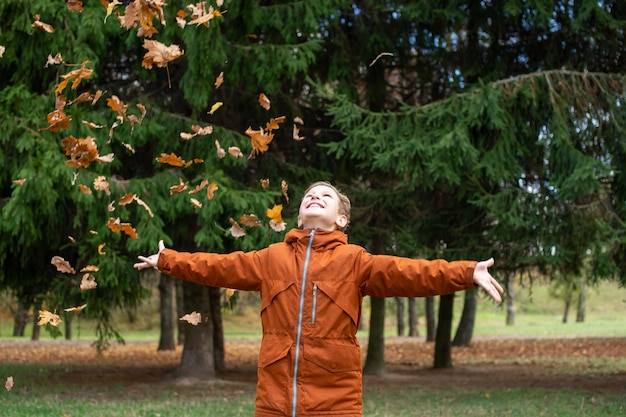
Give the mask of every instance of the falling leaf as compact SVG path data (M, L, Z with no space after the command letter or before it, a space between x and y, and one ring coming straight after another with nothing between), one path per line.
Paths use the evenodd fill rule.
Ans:
M55 133L60 130L69 128L72 117L67 115L61 110L54 110L47 115L47 119L49 126L46 128L42 128L39 130L47 130Z
M139 24L139 28L137 32L137 37L146 37L150 38L154 34L158 32L153 23L153 18L158 18L163 26L166 24L163 10L165 4L164 0L134 0L126 5L124 15L117 16L122 26L128 29L135 27Z
M25 178L21 179L12 180L12 183L16 185L20 186L24 184L26 180Z
M119 218L113 219L115 218L110 218L107 222L107 227L113 232L123 232L130 237L134 239L138 238L136 231L129 223L122 223Z
M93 129L101 129L104 127L101 125L95 124L95 123L84 120L82 120L82 123L87 126Z
M252 214L245 214L241 216L240 215L239 222L243 225L249 227L259 227L263 224L261 222L256 215Z
M203 180L193 189L188 192L188 194L195 194L202 190L202 189L208 185L208 180L204 179L206 180Z
M286 224L282 218L282 213L283 205L274 205L271 209L267 208L267 216L271 219L269 223L271 228L275 231L279 232L285 230Z
M304 125L304 123L303 119L299 117L296 117L293 119L294 123L297 123L301 125Z
M75 307L67 308L64 309L65 312L79 312L83 310L87 305L88 304L83 304L83 305Z
M61 75L62 81L56 86L55 90L55 94L58 95L65 89L69 81L73 80L71 87L72 90L76 90L82 81L83 80L91 78L93 73L93 69L86 68L86 65L91 61L86 60L81 63L81 68L71 71L67 74Z
M83 6L83 2L79 0L67 0L67 6L70 11L77 12L82 12L84 11Z
M211 6L210 5L208 11L206 8L206 2L199 2L195 4L196 5L191 4L186 7L192 11L191 20L189 24L203 25L208 28L210 22L213 18L222 16L222 12L218 11Z
M87 186L82 184L78 184L78 187L83 194L88 195L92 194L92 190L88 187Z
M267 189L269 185L270 181L269 179L261 179L260 181L262 189Z
M2 58L6 49L4 46L0 45L0 58Z
M87 290L95 289L97 286L97 284L94 276L88 273L85 273L82 277L80 284L80 290L84 291Z
M131 203L133 201L134 201L135 194L131 193L127 193L118 200L118 204L121 206L124 206Z
M185 27L187 23L186 19L185 19L188 15L185 11L181 10L178 10L175 19L177 23L177 24L180 28L184 28Z
M14 380L12 376L8 376L5 382L5 389L7 392L12 390L11 389L13 388L14 384Z
M306 138L302 136L300 136L298 127L294 122L293 127L293 134L292 136L293 140L300 141Z
M79 270L83 273L86 272L95 272L99 271L99 267L96 265L87 265Z
M37 324L41 326L48 324L48 323L55 327L62 322L62 321L59 316L55 314L45 310L39 310L39 315L38 313L39 320Z
M199 125L192 125L191 129L198 135L203 136L210 134L213 132L213 126L210 125L203 127Z
M288 188L288 184L283 180L281 183L281 190L283 195L288 203L289 203Z
M48 56L44 68L46 68L51 65L58 65L63 62L63 59L60 53L58 53L53 57L50 53Z
M173 153L168 154L162 153L161 156L156 158L157 161L162 163L166 163L172 166L182 167L185 163L182 158L178 156Z
M180 49L178 45L174 44L167 46L159 41L145 39L143 45L144 48L148 50L144 56L142 63L143 68L151 69L153 65L155 65L162 68L167 66L169 62L179 58L184 55L184 51Z
M202 208L202 203L200 203L197 199L193 198L190 198L190 203L196 208Z
M263 93L260 93L259 96L258 101L261 107L262 107L266 110L269 110L271 105L269 98Z
M207 113L211 115L220 108L223 104L222 102L217 102L213 104L211 108Z
M68 236L68 240L69 239L71 243L76 243L76 239L73 237L72 236Z
M236 157L243 157L243 153L241 152L240 148L233 146L232 146L228 148L228 152L231 156Z
M217 77L214 84L215 88L217 89L223 84L224 80L224 74L225 73L221 72L220 73Z
M184 191L188 188L188 182L183 182L182 178L179 178L179 184L171 186L169 189L170 193L170 195L172 195L180 193Z
M99 176L94 179L94 183L93 185L95 190L104 191L106 195L110 195L111 194L110 190L110 186L105 176Z
M53 26L40 21L40 16L41 15L37 14L33 16L34 20L33 24L32 22L32 27L33 27L44 30L46 32L51 33L55 32Z
M113 111L117 113L120 120L126 119L126 113L129 106L126 104L115 95L113 95L107 99L107 106Z
M63 258L59 256L53 256L51 260L51 264L55 266L59 272L65 273L74 274L76 273L73 267Z
M195 136L196 136L195 134L191 134L186 132L180 132L180 137L184 140L189 140Z
M110 15L111 15L114 9L117 5L121 5L122 3L117 0L110 1L104 0L102 0L107 2L106 7L106 14L104 20L105 24L107 19Z
M274 118L270 118L270 120L266 125L265 131L270 132L279 128L279 124L284 122L287 118L284 116L279 116L281 117Z
M227 298L228 299L229 299L234 295L236 290L228 288L225 289L225 294Z
M98 250L97 250L99 255L102 256L106 254L107 253L103 251L103 249L106 244L104 243L98 245Z
M270 220L269 223L269 225L274 231L279 232L284 231L286 227L286 223L284 222L277 222L274 220Z
M229 230L230 233L233 237L238 238L246 235L245 231L234 219L230 218L229 220L231 224L231 228Z
M195 325L193 326L200 324L202 321L201 314L197 312L194 311L194 312L183 315L179 320L188 322L190 324Z
M135 200L137 204L145 209L149 216L153 219L154 215L151 209L142 199L135 195L134 198L134 202Z
M214 199L215 193L218 189L218 185L214 183L210 183L207 188L207 197L210 201Z
M226 151L222 148L218 140L215 140L215 144L217 151L217 155L219 159L221 159L226 155Z
M74 138L73 135L65 138L61 141L61 145L65 150L65 154L71 158L65 162L69 167L76 168L80 167L87 168L93 161L104 162L110 162L113 158L113 153L106 157L100 157L97 146L93 137L79 138Z

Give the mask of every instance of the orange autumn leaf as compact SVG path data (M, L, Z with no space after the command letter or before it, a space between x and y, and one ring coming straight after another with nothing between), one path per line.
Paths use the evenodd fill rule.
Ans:
M87 265L79 270L81 271L79 272L97 272L99 271L99 267L96 265Z
M260 93L259 96L258 101L261 107L265 109L265 110L269 110L271 105L271 103L269 99L264 93Z
M82 12L84 11L83 6L83 2L79 0L67 0L67 6L70 11L77 12Z
M12 183L19 186L23 185L26 181L26 180L27 179L24 178L20 179L12 180Z
M82 184L78 184L78 187L82 193L86 195L90 195L92 194L92 190L88 187L87 186Z
M38 318L39 318L37 325L42 326L48 324L48 323L55 327L59 325L62 321L59 316L55 314L45 310L39 310Z
M171 186L169 189L170 193L170 195L172 195L180 193L184 191L188 188L188 182L183 182L182 178L179 178L179 184Z
M194 311L194 312L183 315L179 320L188 322L189 324L196 325L200 324L202 321L201 314L197 312Z
M218 189L219 188L218 185L214 183L210 183L207 188L207 197L210 201L214 199L215 193Z
M293 127L293 132L292 136L293 140L300 141L305 139L305 137L301 136L300 137L300 132L298 127L294 122Z
M86 68L86 65L91 61L86 60L81 64L81 68L72 71L68 73L60 76L63 80L56 86L55 90L55 94L58 95L64 90L69 82L73 80L71 87L72 91L76 89L82 81L82 80L91 78L93 73L93 69Z
M261 179L260 181L262 189L267 189L269 185L270 181L269 179Z
M201 204L198 200L194 198L190 198L190 202L192 205L194 207L200 209L198 208L202 208L202 202Z
M157 18L163 26L166 24L163 10L165 3L163 0L133 0L126 7L124 15L118 16L121 25L128 29L135 27L138 23L140 26L136 36L150 38L154 34L158 32L153 23L153 19Z
M162 163L166 163L172 166L175 166L180 167L184 165L185 165L185 161L180 157L176 155L173 153L168 154L162 153L161 156L156 158L157 161Z
M116 233L123 232L131 238L136 239L138 238L136 231L129 223L122 223L119 218L113 219L115 218L110 218L107 222L107 226L111 231Z
M208 185L208 180L204 179L193 189L188 192L188 194L195 194L202 190L202 189Z
M240 216L239 221L241 224L247 227L259 227L263 224L261 222L256 215L252 214L245 214Z
M127 193L118 200L118 204L122 206L129 204L134 200L135 194L131 193Z
M46 128L42 128L39 130L47 130L55 133L62 129L69 129L72 117L65 114L62 110L58 109L51 112L47 115L47 119L49 126Z
M94 276L88 273L85 273L82 277L79 287L81 291L84 291L94 289L97 287L97 284Z
M65 162L69 167L76 168L81 167L86 168L94 161L103 163L107 162L111 162L114 158L113 154L109 154L104 156L99 155L97 146L93 137L81 138L77 139L71 136L65 138L61 141L61 145L65 150L65 154L71 158Z
M284 116L279 116L281 117L274 118L270 118L270 120L266 125L265 131L270 132L279 128L279 124L284 122L287 118Z
M69 308L65 308L64 311L67 312L74 312L74 313L82 311L85 307L86 309L87 304L82 304L84 305Z
M243 157L243 153L241 151L239 147L232 146L228 148L228 153L232 156L237 158L242 157Z
M107 106L113 111L118 113L118 118L123 119L127 118L126 117L126 112L129 106L119 99L116 95L112 95L111 97L107 99Z
M55 266L57 270L58 271L64 273L75 274L75 270L74 269L65 259L59 256L53 256L51 259L51 264Z
M149 51L144 56L142 63L143 68L151 69L153 65L160 67L166 67L168 63L180 57L184 54L184 51L180 49L178 45L174 44L167 46L158 41L145 39L144 42L143 47Z
M245 132L251 139L252 151L252 155L265 152L269 149L268 146L272 140L274 136L273 134L264 132L264 129L252 130L250 126Z
M224 74L225 73L221 72L220 73L217 77L214 83L214 86L217 90L223 84L224 80Z
M33 24L32 22L32 27L33 27L44 30L46 32L51 33L55 32L53 26L40 21L40 16L41 15L37 14L33 16L34 20Z

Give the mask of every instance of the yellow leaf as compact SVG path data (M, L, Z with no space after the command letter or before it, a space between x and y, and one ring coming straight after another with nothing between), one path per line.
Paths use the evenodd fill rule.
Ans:
M220 108L223 104L223 102L218 102L214 103L208 113L209 114L211 115Z
M282 217L282 211L283 207L281 203L280 205L274 205L273 208L269 209L268 207L267 212L267 217L268 217L272 220L273 220L277 223L279 223L283 222Z

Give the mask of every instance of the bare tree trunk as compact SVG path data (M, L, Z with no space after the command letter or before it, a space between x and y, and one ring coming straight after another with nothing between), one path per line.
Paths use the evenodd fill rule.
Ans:
M20 300L18 300L16 309L14 313L13 337L23 337L25 334L25 329L29 316L28 312L29 308Z
M221 292L220 288L210 287L209 290L210 305L211 311L211 316L213 324L213 350L215 369L219 371L225 369L225 358L224 335L224 331L221 308Z
M159 293L160 328L160 333L159 344L157 349L158 351L169 350L175 350L176 346L175 335L174 308L174 288L175 286L174 279L164 274L160 274L156 271L153 272L160 275L158 287Z
M182 354L181 361L175 372L176 377L190 378L215 379L215 373L213 351L213 324L210 307L208 291L208 287L185 281L183 281L184 297L184 304L189 313L196 311L201 314L202 319L201 323L195 326L185 322L185 340Z
M405 326L404 303L405 299L402 297L395 297L397 305L397 315L396 313L397 321L397 336L404 336L406 324Z
M568 294L567 299L565 299L564 311L562 319L562 323L564 324L568 323L569 310L570 308L572 296Z
M426 331L426 342L435 342L435 335L436 325L434 309L434 297L426 297L425 300L425 309Z
M40 340L41 327L37 324L38 322L38 313L42 306L40 301L39 301L34 304L33 324L33 328L31 338L31 340L35 341Z
M183 281L176 280L175 285L176 307L176 317L181 318L185 313ZM185 327L183 322L177 319L177 328L178 332L177 343L179 345L183 345L185 340Z
M466 290L465 293L463 310L460 322L451 346L469 346L472 339L478 300L477 292L474 288L473 290Z
M439 310L435 344L434 369L451 368L452 366L451 349L451 333L453 313L453 307L455 294L449 294L440 296Z
M576 322L585 322L586 306L587 300L588 286L587 277L583 275L582 280L582 287L578 297L577 312Z
M506 300L506 325L511 326L515 324L515 318L516 308L515 304L514 273L510 273L507 277L506 282L507 293Z
M385 367L384 354L384 333L385 311L385 298L371 297L371 308L370 325L366 361L363 370L363 374L368 375L381 375L384 371Z
M410 297L408 300L408 305L409 327L409 332L408 337L418 337L419 335L418 322L418 318L416 306L416 298Z
M73 313L68 313L70 314L65 314L64 319L65 336L65 340L71 341L73 336L72 329Z

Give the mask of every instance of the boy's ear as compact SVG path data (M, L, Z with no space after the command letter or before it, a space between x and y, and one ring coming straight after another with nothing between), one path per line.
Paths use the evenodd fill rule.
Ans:
M345 228L348 222L347 216L343 215L340 215L337 219L335 223L338 228Z
M297 223L299 228L302 227L302 222L300 216L298 216L297 219Z

